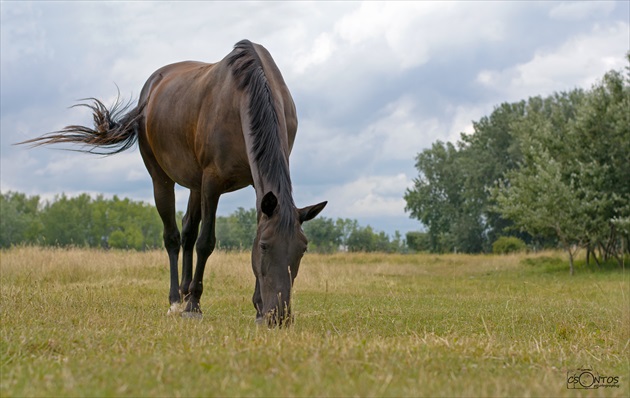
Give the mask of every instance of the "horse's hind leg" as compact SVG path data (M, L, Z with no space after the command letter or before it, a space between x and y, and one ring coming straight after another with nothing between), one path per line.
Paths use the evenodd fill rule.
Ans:
M193 251L196 240L198 236L201 217L201 196L199 191L191 190L189 198L187 210L182 223L182 241L183 255L182 278L180 289L183 299L187 300L190 293L190 284L192 280L192 273Z
M180 236L175 217L175 202L174 183L171 179L158 178L160 179L153 178L154 196L157 209L163 223L164 229L163 235L165 247L169 257L170 275L170 279L169 302L171 305L169 312L178 312L179 306L181 302L181 297L179 291L178 259L181 242Z

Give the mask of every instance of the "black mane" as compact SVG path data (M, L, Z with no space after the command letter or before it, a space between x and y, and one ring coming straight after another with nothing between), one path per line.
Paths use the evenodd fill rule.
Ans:
M273 95L264 71L261 60L252 43L248 40L242 40L235 45L235 50L228 56L228 63L231 67L233 75L238 83L238 88L246 91L249 95L249 111L251 135L253 139L253 155L259 171L273 187L267 187L273 189L278 197L278 214L280 218L280 229L287 232L294 221L292 189L287 156L283 152L278 129L279 125L278 118L274 104Z

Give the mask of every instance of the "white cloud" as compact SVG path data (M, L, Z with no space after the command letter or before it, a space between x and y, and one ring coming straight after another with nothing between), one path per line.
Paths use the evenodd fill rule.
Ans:
M293 67L296 73L300 74L304 73L306 69L319 65L327 61L332 55L336 48L336 44L330 34L326 32L319 35L315 40L312 48L308 49L308 51L301 51L297 56Z
M370 143L374 146L373 151L379 153L381 157L388 159L412 159L419 149L428 146L440 135L442 127L436 118L428 118L422 114L414 99L408 96L404 96L385 106L381 112L383 116L373 123L367 126L361 135L363 140Z
M554 6L549 12L549 16L554 19L561 20L572 20L577 21L586 19L595 15L602 16L607 15L614 10L615 6L614 2L610 1L574 1L572 2L562 2Z
M144 176L145 180L150 178L141 159L140 154L136 151L131 151L118 154L114 157L101 157L85 154L70 152L57 153L51 157L50 161L43 165L43 167L33 171L38 175L49 178L79 171L91 176L95 179L112 179L118 181L136 181L140 179L139 176Z
M425 2L408 2L388 1L386 2L363 2L359 8L340 19L335 28L337 35L351 46L359 46L368 54L376 54L368 62L383 62L382 58L390 58L388 64L396 70L410 68L422 65L441 52L465 47L473 43L502 41L504 29L502 15L511 10L501 5L491 7L477 3Z
M366 52L372 52L379 55L368 61L372 63L385 61L397 69L403 69L423 64L428 60L426 41L420 40L414 32L420 33L424 30L420 22L423 16L432 13L425 7L432 7L431 3L387 1L389 2L365 2L357 9L342 18L335 27L336 34L351 46L360 48Z
M322 196L330 199L328 213L339 217L356 218L378 216L405 217L404 209L405 203L403 197L405 190L412 185L412 181L404 174L382 176L370 176L362 177L326 192Z
M501 70L482 70L477 77L477 82L481 85L503 94L508 101L523 99L535 95L548 95L555 91L566 91L577 87L588 88L602 76L604 71L623 68L626 64L625 55L629 48L629 41L630 27L628 23L619 22L611 26L603 27L596 24L588 34L582 34L571 38L557 48L544 51L539 51L527 62Z
M494 104L487 104L468 105L467 104L455 106L452 112L452 122L448 130L449 134L446 140L454 143L461 139L461 133L472 134L474 131L473 121L477 121L482 117L492 112L492 108Z

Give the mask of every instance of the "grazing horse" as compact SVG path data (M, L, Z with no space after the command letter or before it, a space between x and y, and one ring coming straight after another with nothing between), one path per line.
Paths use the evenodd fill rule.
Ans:
M152 74L143 87L136 107L128 111L118 103L109 109L96 99L87 99L93 102L78 104L92 109L95 128L73 125L25 142L34 146L61 143L84 144L82 151L110 155L126 150L137 142L145 165L152 179L156 206L164 226L163 238L170 265L169 312L181 312L182 316L201 317L200 303L205 265L215 246L215 219L219 196L253 184L256 193L257 231L252 250L252 266L256 281L253 297L257 323L265 323L271 326L286 324L290 321L292 283L297 275L301 259L307 247L307 240L301 228L302 223L313 218L323 210L327 202L299 209L294 204L289 168L289 156L296 135L297 121L295 105L279 70L268 51L260 45L243 39L223 60L213 64L188 61L164 66ZM181 236L176 223L174 183L188 188L190 193ZM179 285L178 262L180 246L183 250L182 280ZM196 245L196 266L193 275L193 249Z

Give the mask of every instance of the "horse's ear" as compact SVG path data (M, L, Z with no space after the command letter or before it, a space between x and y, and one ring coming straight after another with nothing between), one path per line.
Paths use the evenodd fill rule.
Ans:
M300 223L311 220L319 214L324 208L327 204L327 200L318 204L306 207L298 210Z
M261 209L263 213L269 217L271 217L272 216L277 205L278 204L277 197L270 191L264 196L261 202Z

